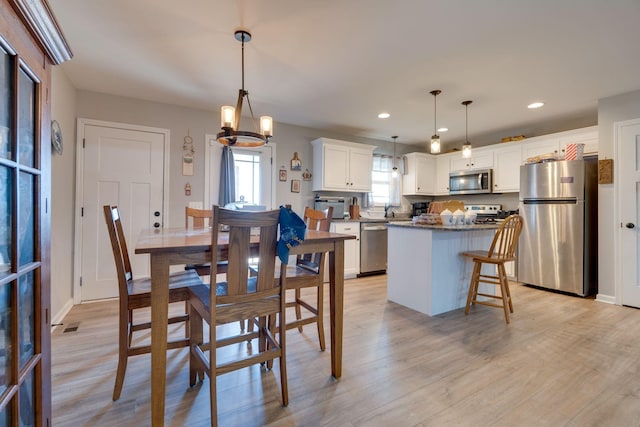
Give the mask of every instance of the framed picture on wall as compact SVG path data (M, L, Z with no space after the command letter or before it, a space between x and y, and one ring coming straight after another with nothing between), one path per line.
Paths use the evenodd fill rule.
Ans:
M291 192L296 193L300 193L300 180L291 180Z
M279 181L286 181L287 179L287 171L284 169L280 169L279 172Z

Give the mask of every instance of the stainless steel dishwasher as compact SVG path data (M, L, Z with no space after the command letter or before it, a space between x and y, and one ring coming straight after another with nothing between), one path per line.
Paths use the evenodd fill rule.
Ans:
M375 274L381 274L386 272L387 264L387 231L386 220L379 222L361 222L360 245L360 276Z

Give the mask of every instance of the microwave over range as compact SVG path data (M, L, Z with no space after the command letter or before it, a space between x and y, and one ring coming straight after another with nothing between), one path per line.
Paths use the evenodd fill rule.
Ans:
M449 173L449 194L474 194L491 193L493 185L492 180L492 169L481 169L479 170L457 171Z

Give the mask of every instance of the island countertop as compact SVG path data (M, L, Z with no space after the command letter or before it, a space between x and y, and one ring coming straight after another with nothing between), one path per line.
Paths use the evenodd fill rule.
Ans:
M448 231L462 231L485 230L495 230L499 228L500 224L498 223L474 224L466 225L455 225L451 226L424 224L415 224L411 221L392 221L386 224L389 227L397 227L421 229L426 229Z

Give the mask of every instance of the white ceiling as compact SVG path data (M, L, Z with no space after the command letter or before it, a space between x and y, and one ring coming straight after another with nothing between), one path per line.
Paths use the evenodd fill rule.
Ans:
M597 123L597 99L640 89L640 0L632 0L296 0L48 0L74 53L74 58L61 66L76 88L208 110L217 128L220 105L234 105L241 82L241 47L232 34L239 26L250 30L254 38L246 46L246 83L255 115L273 115L277 142L277 122L390 141L390 135L399 135L398 143L425 143L433 132L433 89L443 90L438 99L438 125L451 129L441 135L445 148L459 147L465 137L465 112L461 102L469 98L469 140L479 145L498 142L500 137L522 134L532 136ZM537 110L526 109L527 103L542 100L546 106ZM384 121L375 116L383 110L392 115Z

